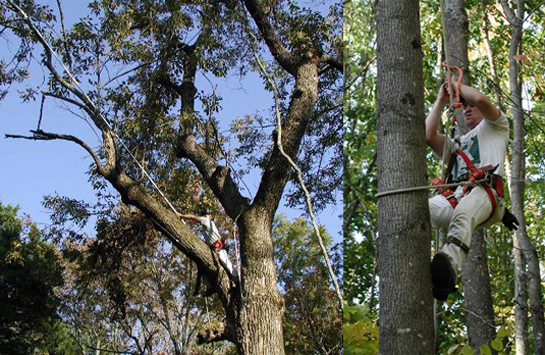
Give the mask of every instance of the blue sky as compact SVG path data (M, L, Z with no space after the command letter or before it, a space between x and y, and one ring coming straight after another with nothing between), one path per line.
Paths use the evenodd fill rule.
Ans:
M87 153L81 148L73 143L61 141L34 141L4 138L5 133L27 135L30 129L36 129L40 108L40 100L28 103L22 103L15 90L23 87L14 86L6 99L0 102L0 201L5 204L20 205L22 213L26 213L42 227L49 223L49 214L42 205L43 196L55 194L81 200L95 201L94 192L88 181L87 171L92 162ZM256 74L251 74L240 82L236 76L215 80L222 98L222 109L219 115L220 121L230 122L233 118L257 112L268 115L272 99L272 94L264 91L261 79ZM45 104L43 120L41 127L46 131L74 135L82 139L92 146L97 146L99 141L94 132L86 122L69 111L67 106L48 98ZM339 194L339 202L318 215L319 223L325 225L329 233L334 236L336 241L340 241L342 200ZM63 1L63 9L66 22L71 23L87 12L86 8L81 6L81 2ZM254 194L259 182L254 174L245 178L245 182ZM301 215L302 211L281 207L279 212L284 212L290 217ZM3 40L0 45L3 53L16 48L15 41L7 47ZM33 83L41 83L41 69L31 71L39 75L33 78ZM49 6L56 10L56 0L38 1ZM200 76L201 88L209 89L210 85ZM93 233L91 227L87 233Z

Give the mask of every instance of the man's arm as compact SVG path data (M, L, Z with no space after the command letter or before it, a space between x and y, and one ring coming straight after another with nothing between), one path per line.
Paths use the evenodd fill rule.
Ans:
M446 83L441 86L439 91L438 96L431 111L426 119L426 142L431 149L439 156L442 156L444 147L445 135L438 133L438 128L440 120L443 110L445 106L449 101L449 96L446 87Z
M178 217L183 218L181 219L186 219L197 222L200 222L200 217L190 214L184 214L178 213Z
M501 114L499 110L491 103L487 96L483 94L478 90L472 87L462 84L460 88L460 95L466 102L475 107L479 109L482 114L484 118L490 121L495 121L499 118Z

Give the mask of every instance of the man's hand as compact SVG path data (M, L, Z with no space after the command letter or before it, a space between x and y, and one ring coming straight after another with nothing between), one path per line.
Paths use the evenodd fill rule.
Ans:
M519 224L519 222L515 216L506 209L504 215L502 219L502 223L511 231L518 230Z
M437 98L437 101L444 106L450 103L449 91L447 83L446 82L442 84L439 90Z

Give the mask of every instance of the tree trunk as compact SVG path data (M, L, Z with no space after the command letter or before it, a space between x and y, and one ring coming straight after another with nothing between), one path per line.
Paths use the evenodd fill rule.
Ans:
M525 264L522 251L521 250L516 236L513 241L514 245L514 256L515 290L515 333L516 355L529 355L528 325L528 299Z
M495 103L498 108L503 111L503 107L501 97L501 93L500 82L497 74L493 51L490 43L489 34L490 22L488 17L487 0L482 0L482 21L485 25L481 27L481 33L482 39L485 45L488 60L491 74L494 85Z
M471 244L471 249L466 259L462 274L462 278L464 281L464 292L466 316L466 324L468 331L468 337L469 343L473 348L478 349L484 344L488 344L496 335L490 283L490 278L486 255L486 243L484 230L479 230L473 234ZM496 354L495 350L491 348L493 354Z
M382 192L407 187L426 185L425 127L423 101L422 59L419 8L418 0L402 0L398 1L379 1L376 6L377 36L378 85L377 89L378 191ZM378 206L379 244L378 261L380 281L380 355L434 354L433 304L431 291L430 262L430 231L428 197L427 192L411 192L384 196L379 199Z
M524 215L524 193L525 187L524 182L525 172L524 137L524 115L522 109L522 80L518 64L514 58L520 51L523 33L524 1L518 0L516 12L510 8L508 2L503 0L502 5L512 27L512 32L509 55L510 99L512 103L514 132L513 149L512 178L510 183L511 187L511 196L513 211L519 222L520 226L516 233L516 238L528 267L527 274L528 290L534 338L534 354L545 354L545 331L539 259L535 248L527 236Z
M239 224L241 239L241 249L246 251L242 255L242 269L244 273L242 277L242 301L240 307L240 315L237 328L237 346L241 354L260 354L283 355L284 351L282 321L284 308L283 299L277 288L277 279L273 253L272 226L269 214L260 209L252 208L244 213L242 220Z

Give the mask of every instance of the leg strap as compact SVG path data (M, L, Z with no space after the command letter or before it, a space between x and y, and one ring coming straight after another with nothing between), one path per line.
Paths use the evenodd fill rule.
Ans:
M467 245L457 238L451 236L447 238L447 244L454 244L459 247L464 251L467 253L469 253L470 249Z

